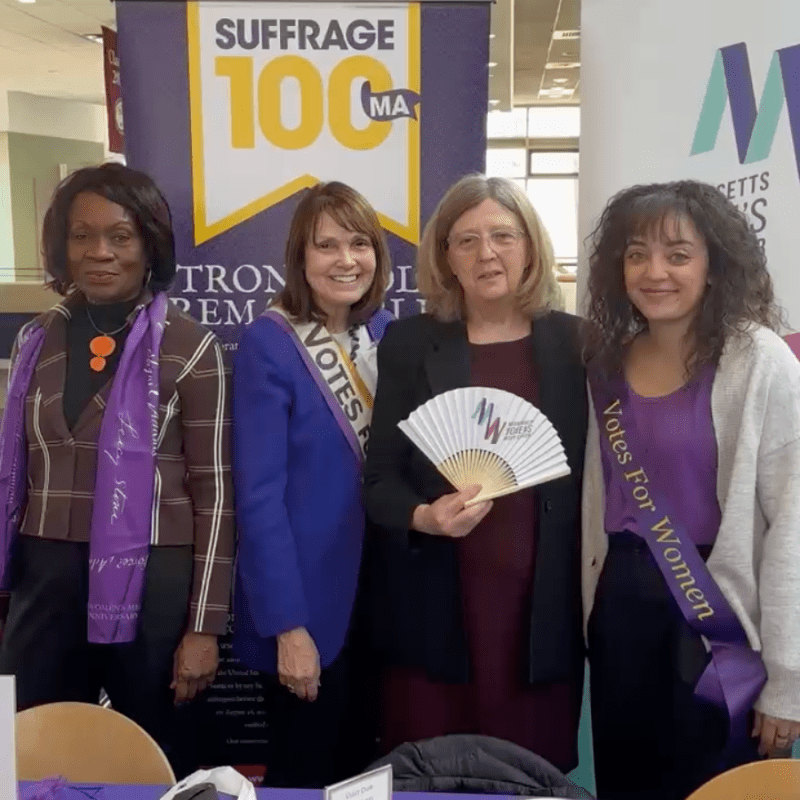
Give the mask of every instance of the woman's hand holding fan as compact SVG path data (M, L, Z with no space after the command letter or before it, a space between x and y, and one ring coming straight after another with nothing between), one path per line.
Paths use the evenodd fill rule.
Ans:
M456 493L444 495L432 503L418 506L415 510L412 525L414 529L424 533L455 538L462 538L469 534L488 513L492 506L491 500L468 506L469 502L479 494L481 487L476 485Z
M466 509L485 501L569 475L570 471L562 443L553 425L542 412L526 400L503 390L480 387L466 387L445 392L426 402L397 425L429 459L459 493L449 498L461 497L466 489L479 485L481 490L465 502ZM443 513L449 506L444 505L437 509Z

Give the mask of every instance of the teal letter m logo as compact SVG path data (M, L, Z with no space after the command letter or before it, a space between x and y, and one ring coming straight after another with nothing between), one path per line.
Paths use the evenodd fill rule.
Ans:
M800 44L774 51L759 105L756 109L755 94L746 43L739 43L719 49L715 57L691 150L691 155L706 153L714 150L728 99L730 101L731 115L740 164L750 164L765 160L769 156L785 100L787 108L798 170L800 175Z

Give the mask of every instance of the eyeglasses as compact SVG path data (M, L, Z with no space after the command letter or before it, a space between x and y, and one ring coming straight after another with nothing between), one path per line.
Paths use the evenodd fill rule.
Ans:
M489 246L494 252L498 253L512 249L525 237L525 233L519 229L509 228L500 228L488 232ZM484 235L473 232L466 232L449 237L446 241L449 247L456 253L462 255L475 254L479 249L483 240Z

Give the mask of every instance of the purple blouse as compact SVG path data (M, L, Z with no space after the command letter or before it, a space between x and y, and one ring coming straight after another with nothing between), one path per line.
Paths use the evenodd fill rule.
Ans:
M710 367L700 371L689 383L672 393L663 397L647 398L637 395L626 382L627 402L643 441L655 455L649 461L660 465L656 475L648 476L662 494L668 493L674 513L685 519L692 539L696 545L713 545L720 525L721 515L717 497L717 446L711 410L711 393L715 371ZM610 463L605 450L600 449L606 489L605 529L609 532L629 531L639 533L634 502L626 498L619 473Z

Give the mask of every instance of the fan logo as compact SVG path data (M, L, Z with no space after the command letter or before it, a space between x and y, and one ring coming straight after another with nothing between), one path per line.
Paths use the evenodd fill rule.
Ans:
M497 444L506 425L498 416L493 418L494 410L494 403L488 403L484 397L477 406L475 411L472 416L473 420L477 417L477 425L483 425L486 421L486 432L484 438L491 441L493 445Z

